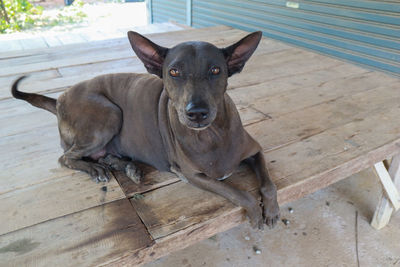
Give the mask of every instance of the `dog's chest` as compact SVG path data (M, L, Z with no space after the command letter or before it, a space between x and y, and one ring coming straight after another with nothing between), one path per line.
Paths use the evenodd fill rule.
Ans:
M223 180L229 177L233 173L240 163L240 155L239 151L235 151L232 147L226 147L220 146L218 149L207 151L192 153L188 153L179 147L176 151L176 157L177 156L171 166L171 171L175 173L183 180L189 177L200 173L214 179Z

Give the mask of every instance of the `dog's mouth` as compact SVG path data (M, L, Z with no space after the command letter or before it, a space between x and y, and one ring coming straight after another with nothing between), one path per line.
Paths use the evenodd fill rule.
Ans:
M211 114L211 116L205 120L199 121L191 121L189 120L184 116L179 117L183 120L180 120L182 124L186 126L188 128L197 131L201 131L206 129L211 126L215 118L215 114Z
M187 127L193 130L199 131L204 130L210 126L210 123L204 124L200 123L196 123L198 124L191 126L193 125L187 125Z

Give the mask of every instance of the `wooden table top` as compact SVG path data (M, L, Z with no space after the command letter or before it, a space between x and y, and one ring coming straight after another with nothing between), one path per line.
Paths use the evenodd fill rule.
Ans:
M55 115L11 98L10 85L19 75L27 73L31 76L21 84L21 91L38 92L55 97L71 85L101 74L120 72L145 72L144 67L130 48L127 38L45 49L27 50L0 54L0 251L0 262L15 266L31 265L52 266L58 264L75 266L79 265L136 264L149 261L233 227L244 221L243 210L222 198L179 181L173 174L147 170L144 183L138 186L120 173L115 174L116 178L105 184L94 184L87 174L59 167L57 160L62 154ZM269 171L278 188L278 196L280 204L295 200L368 167L400 151L400 80L381 73L361 68L345 62L264 38L242 72L229 80L229 94L236 103L245 127L263 147ZM246 32L219 25L213 28L197 29L149 35L150 39L164 46L170 47L182 41L197 40L209 41L221 47L226 46L245 36ZM253 174L245 167L241 167L228 181L256 194Z

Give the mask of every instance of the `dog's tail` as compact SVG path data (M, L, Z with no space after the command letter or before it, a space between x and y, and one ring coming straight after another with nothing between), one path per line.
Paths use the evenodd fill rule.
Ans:
M32 93L27 93L19 91L18 90L18 83L22 80L28 76L22 76L15 81L12 86L11 92L13 96L14 97L18 99L24 100L36 107L44 109L54 114L56 114L56 99L41 95Z

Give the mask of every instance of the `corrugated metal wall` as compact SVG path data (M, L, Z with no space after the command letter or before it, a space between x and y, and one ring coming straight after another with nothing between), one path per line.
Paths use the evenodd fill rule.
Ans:
M175 21L182 24L186 24L186 17L187 19L186 10L186 0L152 0L147 2L150 7L151 12L150 19L151 23L163 22L171 20Z
M190 1L191 10L185 13L189 1L171 1L152 0L154 21L165 21L169 19L184 23L188 21L195 27L203 27L221 24L230 26L248 31L262 30L265 36L318 51L327 54L392 73L400 76L400 1L338 0L287 1L277 0L262 1L252 0L194 0ZM169 12L173 4L177 10ZM168 5L169 9L159 10ZM160 2L164 5L154 5ZM174 16L179 11L180 16ZM190 18L185 19L182 15Z

